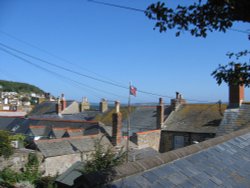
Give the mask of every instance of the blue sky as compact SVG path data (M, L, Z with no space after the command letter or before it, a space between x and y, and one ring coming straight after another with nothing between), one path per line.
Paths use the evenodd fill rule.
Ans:
M169 102L168 96L174 97L177 90L191 102L204 101L215 102L219 100L228 102L228 88L226 84L218 86L210 74L220 64L226 64L228 60L225 54L229 51L237 52L249 48L249 41L246 34L230 30L226 33L210 33L206 39L193 37L188 33L182 33L180 37L175 37L174 30L163 33L153 30L154 22L149 20L143 13L134 11L99 5L83 0L21 0L0 0L0 42L18 50L52 63L88 76L103 80L127 87L130 81L140 90L165 96L164 101ZM30 83L35 85L55 96L65 93L65 98L79 100L85 96L92 102L99 102L101 98L126 102L128 97L128 90L67 72L44 63L22 55L17 54L32 63L43 67L53 72L44 71L0 50L0 79ZM128 6L140 9L144 9L151 3L156 1L112 0L105 0L105 2ZM132 97L132 102L158 102L159 96L151 95L138 92L137 97ZM249 24L237 23L232 28L245 31L249 29ZM250 100L250 91L248 87L245 91L245 100Z

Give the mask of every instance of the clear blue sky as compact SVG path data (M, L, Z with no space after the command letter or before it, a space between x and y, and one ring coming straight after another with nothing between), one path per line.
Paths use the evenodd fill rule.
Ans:
M206 39L193 37L188 33L184 33L176 39L174 31L163 33L153 30L154 22L150 21L143 13L134 11L99 5L82 0L0 0L0 42L19 50L52 63L98 79L114 82L127 87L130 81L140 90L155 93L166 96L174 97L176 91L182 93L184 98L205 101L215 102L220 99L224 102L228 102L228 88L226 84L218 86L215 81L210 75L213 70L217 68L219 64L226 64L228 60L225 54L229 51L237 52L249 48L250 42L247 38L247 34L229 30L227 33L210 33ZM128 90L117 87L61 70L39 61L20 55L31 62L54 72L53 74L33 66L4 52L0 51L0 79L30 83L35 85L55 96L64 93L67 99L81 100L83 96L87 96L90 102L99 102L101 98L126 102L128 97ZM151 3L156 1L112 0L103 0L105 2L128 6L140 9L144 9ZM132 97L132 102L158 102L159 97L145 94L138 92L137 97ZM232 28L245 31L249 29L249 24L237 23ZM245 100L250 100L250 89L245 89ZM169 102L170 98L165 97L165 102ZM64 75L66 79L56 74Z

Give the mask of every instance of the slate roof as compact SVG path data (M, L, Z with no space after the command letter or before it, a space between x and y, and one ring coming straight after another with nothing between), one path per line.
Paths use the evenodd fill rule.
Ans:
M67 133L67 129L65 128L54 128L56 127L52 128L53 133L56 139L57 138L61 138Z
M136 132L138 132L150 130L155 130L157 126L156 125L157 119L157 115L156 106L138 106L140 107L136 107L136 109L131 113L130 118L131 124L130 129L130 133L131 135ZM122 132L127 133L127 122L128 124L127 118L124 118L122 123L123 125ZM167 115L171 112L169 110L169 106L165 106L165 115Z
M12 130L14 126L19 125L23 120L23 118L15 117L0 117L0 130L12 131L10 130Z
M31 111L29 115L37 115L52 114L56 113L56 107L57 101L45 101L35 106L35 108ZM66 108L71 105L74 101L72 100L67 100L66 103Z
M67 155L71 154L78 153L77 148L72 145L68 140L58 139L52 139L48 140L41 140L35 141L35 143L40 152L42 153L44 157L52 157L56 156Z
M76 185L80 185L83 187L99 187L101 183L104 187L124 187L155 187L159 188L170 187L203 187L207 188L216 187L249 187L250 183L250 128L246 128L223 136L218 137L196 144L161 154L157 156L122 165L114 168L113 181L105 185L103 183L106 177L95 174L84 175L80 177L75 181Z
M50 119L67 120L82 120L89 121L94 119L100 112L95 110L87 110L89 111L84 111L79 113L69 114L61 114L59 115L54 112L51 114L38 114L40 115L34 114L30 114L29 117L32 118L39 118Z
M221 123L218 128L217 131L216 135L219 136L235 131L243 128L250 127L250 103L245 102L239 107L241 108L231 109L227 109L224 114L224 116Z
M66 120L48 119L44 119L26 118L28 119L23 119L23 120L19 129L16 130L16 133L21 133L25 134L28 132L29 128L30 125L35 126L39 126L41 125L46 126L51 128L55 127L66 128L80 128L86 130L85 132L84 130L84 134L96 134L100 131L99 130L98 122L86 121L70 120Z
M27 113L26 112L18 111L0 111L0 116L6 117L4 116L9 117L24 117Z
M226 108L226 104L222 104L220 109L219 104L182 104L177 110L172 112L164 123L163 130L169 131L182 132L203 133L216 133L216 130L219 125L221 120L223 117L223 113Z
M51 128L47 126L30 126L29 129L32 135L37 136L39 136L48 137L50 132L51 132Z
M69 169L56 178L56 182L59 183L59 187L67 185L68 187L69 185L69 187L74 185L74 180L82 175L81 170L83 170L84 166L85 165L81 162L79 161L75 163L69 168Z
M95 141L100 139L103 136L100 134L96 135L86 136L70 137L58 139L54 139L40 140L34 141L34 142L39 150L43 155L45 157L51 157L65 155L75 154L81 152L87 152L94 151L94 147ZM106 146L111 145L110 141L105 137L104 136L101 140L101 144Z

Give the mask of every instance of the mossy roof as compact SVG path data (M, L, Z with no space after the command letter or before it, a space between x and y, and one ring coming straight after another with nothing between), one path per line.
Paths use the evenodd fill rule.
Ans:
M216 130L220 123L223 117L223 114L227 106L224 104L182 104L177 110L172 112L169 117L164 123L164 130L170 131L183 132L205 133L216 133Z

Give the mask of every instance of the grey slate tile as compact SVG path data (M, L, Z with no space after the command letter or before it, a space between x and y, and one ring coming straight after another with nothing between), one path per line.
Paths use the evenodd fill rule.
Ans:
M216 177L214 176L213 175L210 179L211 181L218 185L222 185L223 183L223 181L222 181Z
M152 170L152 174L153 173L157 176L161 178L164 178L170 175L171 174L177 172L175 170L170 167L171 168L167 168L167 166L165 166Z
M176 187L176 185L172 183L172 182L167 179L160 179L158 182L158 184L163 185L165 187L169 188Z
M194 177L194 178L202 184L203 183L207 181L207 180L211 177L205 173L201 173L199 174Z
M180 186L183 188L194 188L194 185L188 180L185 181L180 184Z
M144 173L141 175L149 181L149 182L153 183L158 180L159 180L160 177L150 171Z
M182 184L186 179L187 181L187 177L184 175L179 173L175 173L175 174L170 175L167 179L171 182L176 185Z
M199 186L197 187L202 187L211 188L215 188L220 187L212 181L210 180L208 180L204 182Z

